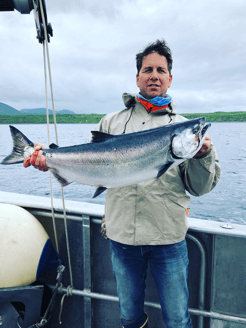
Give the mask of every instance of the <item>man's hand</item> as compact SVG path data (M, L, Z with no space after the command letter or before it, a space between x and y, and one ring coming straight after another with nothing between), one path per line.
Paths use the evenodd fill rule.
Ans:
M43 154L43 150L42 152L41 148L46 148L48 147L44 145L39 143L35 143L34 146L35 152L34 150L33 154L25 158L24 163L23 161L23 166L26 168L32 165L36 168L43 172L48 171L48 167L46 165L46 158Z
M204 142L202 146L195 156L193 157L195 158L199 158L208 153L210 149L211 145L211 140L209 136L206 136Z

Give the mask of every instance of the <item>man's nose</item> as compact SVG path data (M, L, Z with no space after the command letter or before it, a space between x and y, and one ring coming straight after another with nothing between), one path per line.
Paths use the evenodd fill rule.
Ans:
M152 79L150 80L158 80L159 78L159 76L157 70L153 70L150 78Z

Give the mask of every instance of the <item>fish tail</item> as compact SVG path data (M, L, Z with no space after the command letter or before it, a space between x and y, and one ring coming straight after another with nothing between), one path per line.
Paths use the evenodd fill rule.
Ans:
M7 165L9 164L13 164L22 163L26 157L32 154L34 150L34 145L23 133L13 126L9 125L13 141L13 149L11 153L11 154L4 158L1 164Z

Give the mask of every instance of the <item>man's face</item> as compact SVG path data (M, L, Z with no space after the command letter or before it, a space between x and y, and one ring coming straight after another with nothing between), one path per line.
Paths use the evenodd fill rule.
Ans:
M157 96L165 97L167 90L171 85L172 79L172 75L170 75L168 69L168 65L166 57L162 56L157 53L152 53L143 58L142 62L142 66L140 72L136 76L136 82L142 96L148 99L151 99Z

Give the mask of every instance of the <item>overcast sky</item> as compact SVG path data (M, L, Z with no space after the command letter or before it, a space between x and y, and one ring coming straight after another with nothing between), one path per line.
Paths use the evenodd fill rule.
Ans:
M173 81L168 93L174 99L178 113L184 113L246 110L246 0L240 0L121 0L46 0L48 20L52 25L54 32L49 47L56 110L69 109L77 113L107 113L125 108L121 96L123 92L137 93L135 55L149 43L162 38L166 40L173 53ZM33 12L28 16L15 12L0 12L0 101L17 109L45 107L44 75L43 66L43 50L36 38L36 31ZM53 107L49 102L49 108Z

